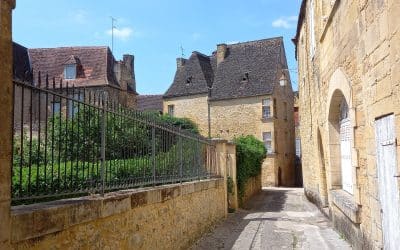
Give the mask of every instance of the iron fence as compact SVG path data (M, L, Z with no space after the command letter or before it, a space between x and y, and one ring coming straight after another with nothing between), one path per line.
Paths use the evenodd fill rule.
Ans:
M210 140L163 122L158 114L139 112L122 107L117 101L109 97L106 91L72 87L52 79L51 84L47 76L42 86L40 72L36 85L14 80L14 123L12 185L13 204L28 203L65 197L97 193L103 194L108 191L138 187L180 182L213 177L219 174L215 162L215 147Z

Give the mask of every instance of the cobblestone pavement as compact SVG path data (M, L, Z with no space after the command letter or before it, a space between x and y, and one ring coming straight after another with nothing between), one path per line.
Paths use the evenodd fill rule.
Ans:
M268 188L263 189L261 193L252 198L248 204L246 209L242 209L233 214L229 214L227 219L216 227L213 231L207 234L194 245L193 249L290 249L314 249L318 250L327 249L351 249L348 243L341 238L338 233L334 231L329 220L324 217L316 207L305 198L302 188Z

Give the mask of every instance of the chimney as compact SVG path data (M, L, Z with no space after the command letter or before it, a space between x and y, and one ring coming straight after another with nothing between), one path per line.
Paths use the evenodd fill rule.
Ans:
M186 62L186 59L182 58L178 58L176 59L177 67L178 69L184 66Z
M227 45L225 44L218 44L217 47L217 65L218 65L225 59L227 50Z
M123 54L122 61L119 61L117 65L118 65L116 72L117 78L120 85L122 89L127 90L128 85L130 86L132 90L136 91L135 69L135 57L132 55L126 55L128 54L124 55Z

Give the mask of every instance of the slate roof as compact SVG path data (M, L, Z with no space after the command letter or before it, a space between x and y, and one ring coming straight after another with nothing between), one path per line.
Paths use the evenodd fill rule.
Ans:
M137 109L140 111L155 111L162 112L163 110L163 98L162 100L163 95L138 95L137 98Z
M31 67L27 48L17 43L13 42L13 79L23 81L25 81L32 82Z
M211 96L211 100L229 99L234 98L255 96L272 94L274 86L277 81L278 68L281 61L281 53L283 44L283 40L280 36L279 38L274 38L248 42L228 45L228 55L217 67ZM243 78L249 78L244 81ZM244 76L248 73L248 77Z
M206 93L208 92L207 86L213 85L212 84L214 76L214 72L212 66L213 61L210 57L203 54L195 51L191 55L187 61L185 62L184 66L177 69L173 83L163 96L166 97L173 97L191 95Z
M120 88L113 72L115 60L109 48L105 46L95 46L93 47L70 47L48 48L40 48L28 49L29 56L33 70L36 72L40 71L44 75L48 74L51 80L54 76L56 79L56 87L59 87L60 78L65 83L67 80L70 85L75 85L76 87L87 86L98 86L109 85ZM73 63L77 63L77 79L64 79L64 68L66 64L70 64ZM42 84L46 84L43 81Z
M216 57L216 52L213 52L211 56L207 56L195 51L186 62L184 66L177 69L173 83L164 95L164 98L183 96L205 93L208 93L208 86L212 86L211 96L210 100L219 100L272 94L275 85L278 81L278 70L280 66L283 49L283 37L273 38L227 45L227 52L224 60L217 66ZM193 80L189 84L187 81L189 78Z

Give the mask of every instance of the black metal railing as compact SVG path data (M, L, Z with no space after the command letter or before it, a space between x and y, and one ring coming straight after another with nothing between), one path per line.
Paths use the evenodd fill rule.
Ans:
M14 80L14 123L12 185L12 198L14 204L29 203L94 193L103 194L108 191L130 188L180 182L213 177L219 175L215 162L215 146L207 139L163 122L158 114L137 112L123 107L106 90L71 87L61 82L56 84L54 78L50 84L48 77L42 85L38 76L39 81L36 85Z

